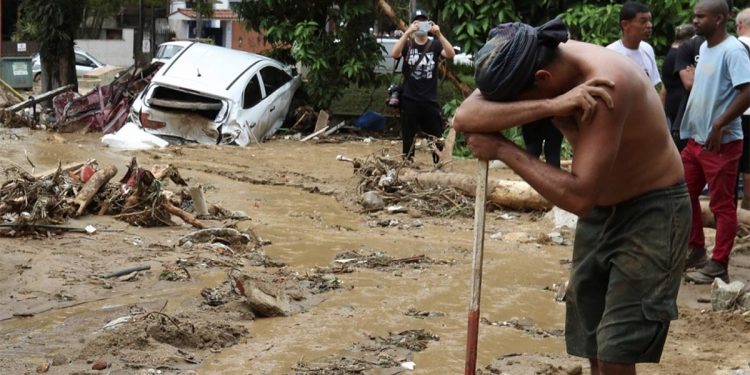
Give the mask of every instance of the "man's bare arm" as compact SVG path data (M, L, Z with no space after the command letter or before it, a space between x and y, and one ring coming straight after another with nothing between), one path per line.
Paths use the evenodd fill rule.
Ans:
M596 111L597 105L597 98L602 100L610 109L614 107L611 96L603 87L613 87L614 83L608 79L600 78L594 78L553 99L529 100L524 100L512 102L495 102L484 99L479 90L475 90L459 107L454 118L453 127L459 132L496 132L549 117L561 117L574 115L580 113L582 121L589 121Z
M551 166L532 156L508 140L496 135L472 134L468 135L469 146L478 158L498 159L504 162L543 196L557 206L583 217L588 215L598 200L602 188L601 184L613 166L618 153L625 115L629 108L620 108L620 102L626 100L621 92L618 97L613 91L613 98L618 101L618 110L599 109L591 122L578 124L580 135L578 139L571 172L567 172ZM628 107L626 103L622 107Z

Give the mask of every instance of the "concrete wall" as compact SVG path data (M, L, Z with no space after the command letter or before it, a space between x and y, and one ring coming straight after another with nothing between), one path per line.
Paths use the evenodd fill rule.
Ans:
M134 29L123 29L123 39L117 40L87 40L83 39L75 41L77 47L87 51L102 62L112 65L127 67L132 66L134 62L133 58L134 34Z

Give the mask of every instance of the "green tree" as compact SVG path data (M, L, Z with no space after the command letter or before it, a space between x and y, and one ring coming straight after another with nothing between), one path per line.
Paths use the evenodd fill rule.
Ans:
M76 74L74 48L74 40L83 16L85 2L62 0L22 0L19 5L18 35L22 38L39 42L42 68L42 90L47 91L57 87L72 84L77 88L78 84Z
M193 3L193 8L196 12L197 15L196 20L196 39L201 39L203 36L203 21L204 19L213 17L214 4L219 2L218 1L212 0L198 0Z
M382 50L370 31L376 17L374 3L370 0L351 0L342 2L337 0L266 0L246 1L233 4L234 9L244 21L248 29L262 30L266 38L274 46L271 56L288 63L298 62L307 70L307 82L304 88L312 104L318 108L329 108L332 102L341 96L345 88L352 83L364 86L372 85L380 81L374 72L375 67L382 61Z

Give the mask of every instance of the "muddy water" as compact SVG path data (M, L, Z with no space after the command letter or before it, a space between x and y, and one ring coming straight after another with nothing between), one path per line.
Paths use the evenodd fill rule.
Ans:
M98 135L55 135L43 132L13 131L21 140L13 140L6 129L0 139L0 157L25 165L24 148L39 170L53 168L59 159L66 163L95 158L102 164L112 163L121 168L136 154L142 165L173 162L190 181L209 187L205 198L230 209L246 211L252 220L242 223L273 244L265 248L266 253L302 273L315 266L328 266L337 253L348 250L382 251L396 258L423 254L438 260L455 260L453 265L436 265L420 270L407 268L395 271L362 270L338 276L347 288L330 294L326 301L303 314L244 323L252 335L245 343L208 355L197 370L200 374L287 374L298 360L319 358L340 351L369 335L384 336L391 332L423 328L441 337L423 352L415 355L416 373L435 374L461 373L463 369L473 230L471 218L458 219L412 218L403 214L390 217L411 225L408 229L373 227L374 218L348 210L333 196L309 193L298 186L310 184L329 187L340 193L352 188L351 166L333 161L337 154L362 157L385 147L401 147L388 142L304 145L283 141L272 141L254 149L224 148L172 148L142 153L117 153L98 145ZM494 322L524 317L546 331L563 328L564 306L553 301L553 293L543 289L566 279L567 270L559 261L569 257L569 247L538 245L534 242L489 239L493 233L541 235L552 229L546 221L531 222L528 215L514 220L501 220L497 212L488 215L481 315ZM222 270L209 270L188 284L166 284L157 280L159 268L135 286L117 287L112 292L86 291L85 281L78 286L78 301L102 299L70 308L40 313L29 319L0 322L5 342L0 353L25 357L32 363L57 350L80 345L108 320L127 314L127 307L134 304L157 310L168 300L167 313L176 313L193 308L202 288L216 286L226 275ZM564 352L562 338L536 338L513 328L481 325L478 363L483 366L501 354L524 352ZM173 244L191 229L186 228L150 229L126 228L122 236L137 236L149 243ZM403 315L410 308L445 313L444 317L420 319ZM82 241L85 247L122 247L123 238L100 236L104 243L93 245L91 240ZM122 251L112 255L112 264L149 260L146 254L137 259ZM289 182L293 186L262 185L242 182L243 177ZM164 261L174 261L179 254L160 253L152 255ZM0 247L15 246L14 240L0 239ZM53 240L34 247L56 247Z

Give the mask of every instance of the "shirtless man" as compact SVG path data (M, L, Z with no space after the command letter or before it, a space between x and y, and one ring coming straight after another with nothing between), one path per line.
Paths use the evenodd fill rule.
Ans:
M478 160L502 160L550 202L579 216L573 254L573 264L566 300L566 341L568 354L590 359L591 374L635 374L636 362L659 362L670 322L677 317L676 299L686 254L691 210L680 157L668 131L659 96L646 76L624 56L596 45L567 40L567 31L558 19L536 29L520 23L499 25L490 35L490 40L476 56L476 74L478 89L458 108L454 121L455 130L466 133L468 145ZM503 130L550 116L573 145L574 155L571 172L554 168L533 157L498 133Z

